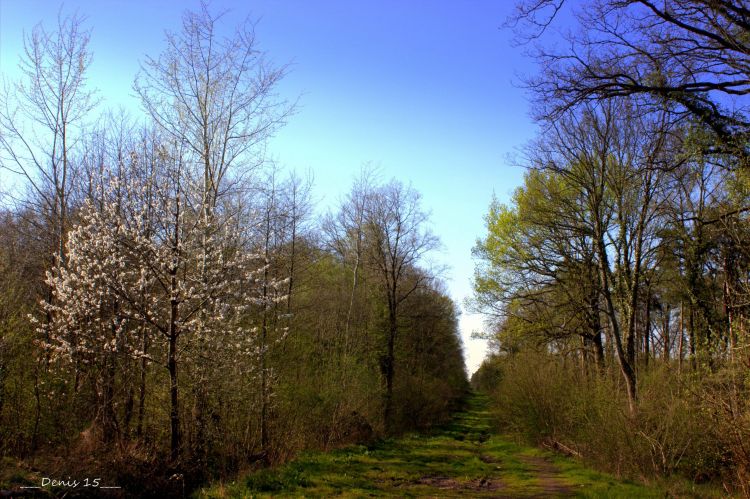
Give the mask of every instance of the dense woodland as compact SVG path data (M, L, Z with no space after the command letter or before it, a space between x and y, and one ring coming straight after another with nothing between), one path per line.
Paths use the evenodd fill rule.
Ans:
M555 448L620 474L647 479L680 476L696 483L713 482L728 492L750 494L750 181L749 147L750 5L745 1L697 0L646 1L593 0L573 3L563 0L522 1L512 22L519 38L538 60L540 72L526 80L540 127L538 138L526 146L517 163L526 168L524 181L507 204L493 202L486 217L487 234L476 243L475 307L493 317L492 339L495 352L472 378L474 386L493 394L502 423L538 443ZM544 45L545 31L559 28L560 16L573 16L566 44Z
M265 141L294 114L294 105L276 94L277 83L287 75L287 67L270 64L255 40L251 22L239 25L229 38L222 35L230 18L205 8L183 14L182 31L167 34L165 49L144 61L132 87L142 101L143 115L133 116L108 110L86 77L91 60L88 25L78 16L61 14L57 26L37 26L26 36L22 79L6 85L0 97L0 157L4 187L0 220L0 457L26 459L53 475L94 472L136 494L160 494L177 481L189 486L248 466L280 463L305 448L329 448L438 423L448 415L467 388L455 306L441 282L440 270L427 266L425 255L439 245L415 189L396 181L383 181L366 168L337 207L321 217L311 197L312 179L277 168L264 156Z

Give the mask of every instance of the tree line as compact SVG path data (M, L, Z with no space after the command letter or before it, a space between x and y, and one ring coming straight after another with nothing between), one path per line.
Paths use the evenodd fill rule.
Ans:
M226 17L203 6L183 15L181 31L167 34L166 47L159 56L146 58L133 86L145 112L141 118L110 111L97 120L90 119L102 103L86 81L91 62L90 33L82 17L61 15L52 31L38 24L25 39L21 79L6 86L0 98L0 154L3 176L16 184L6 190L0 221L0 449L3 457L66 456L52 471L72 473L95 467L138 494L166 490L170 475L191 484L251 463L274 463L308 447L326 448L441 422L467 389L456 309L441 282L440 270L428 267L424 256L438 245L416 190L395 180L384 182L367 168L328 215L316 217L311 178L282 171L264 156L267 139L294 114L294 105L277 96L277 83L287 75L287 66L274 66L260 50L250 20L225 37Z
M493 200L486 218L487 234L477 241L474 306L494 318L491 337L496 351L475 376L474 383L496 394L508 423L534 439L622 473L648 478L681 475L693 482L720 482L726 491L749 492L750 458L745 445L750 434L748 396L749 243L748 204L748 79L750 6L741 1L676 0L667 2L597 0L577 2L551 1L520 2L511 21L522 43L530 42L541 71L526 80L540 128L539 136L525 147L518 162L526 171L523 182L506 205ZM577 24L567 32L565 48L545 46L543 37L569 12Z

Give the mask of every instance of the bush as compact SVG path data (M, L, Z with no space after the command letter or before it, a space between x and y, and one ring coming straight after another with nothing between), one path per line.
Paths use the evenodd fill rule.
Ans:
M632 415L628 410L627 397L618 372L603 374L582 372L579 364L567 362L557 356L536 352L522 352L493 360L497 383L489 392L493 395L498 419L505 429L518 433L537 445L552 447L583 457L589 464L621 476L644 479L663 478L678 475L695 483L722 482L725 487L745 491L750 468L750 415L746 386L727 381L727 374L680 376L667 366L657 365L641 369L639 376L639 397L637 409Z

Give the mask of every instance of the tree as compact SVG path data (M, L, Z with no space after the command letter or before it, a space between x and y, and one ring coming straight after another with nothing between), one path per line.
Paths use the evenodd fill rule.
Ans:
M48 232L51 236L50 251L60 261L65 261L64 242L69 217L71 184L73 177L73 151L81 136L80 127L96 103L93 93L86 89L86 74L91 62L91 54L88 48L90 32L84 28L84 19L77 15L65 17L58 13L56 31L48 31L39 23L24 41L25 52L20 62L23 79L0 92L0 166L24 179L31 190L31 205L48 227Z
M658 108L665 105L706 126L719 141L711 149L725 151L742 158L747 158L747 139L750 128L746 98L750 91L749 75L750 47L746 35L750 25L750 7L745 1L723 0L674 0L667 2L655 2L651 0L591 0L577 14L580 30L569 37L569 50L541 49L537 55L543 69L541 74L528 83L543 103L542 114L551 117L585 102L629 96L643 96L642 102ZM513 21L521 21L522 31L534 37L549 26L565 4L565 0L520 1Z
M341 203L339 210L335 215L330 213L322 220L322 229L325 235L327 246L345 262L350 262L352 276L344 332L344 349L346 354L349 350L350 344L351 327L362 269L368 211L375 186L375 174L368 166L364 166L346 197Z
M472 304L476 309L490 315L504 334L503 347L512 349L519 340L517 333L524 329L525 340L548 344L576 334L582 339L584 356L591 350L599 367L603 367L602 330L600 322L599 283L594 270L597 264L586 206L577 186L558 172L531 168L524 177L524 185L515 191L510 208L493 201L486 219L488 234L477 242L472 251L477 263L474 281L474 300ZM524 326L529 314L533 315L535 326Z
M25 236L39 241L41 272L65 261L65 235L70 225L71 191L75 168L73 157L86 117L96 104L93 93L86 89L86 74L91 61L91 54L88 48L89 32L84 26L85 20L77 15L65 16L59 11L56 29L48 30L41 24L36 25L28 36L24 36L24 52L19 61L22 77L16 82L4 82L0 95L0 168L20 178L29 195L22 197L15 193L10 196L20 207L19 211L30 223L19 225L32 230ZM40 386L47 364L47 358L40 358L34 372L34 389L36 404L32 447L36 446L42 412ZM41 283L37 289L48 301L51 297L49 289Z
M439 240L427 230L425 226L429 216L420 209L420 197L417 191L398 182L392 181L373 191L368 208L366 230L368 241L368 262L376 274L387 304L387 317L386 348L381 360L381 371L385 384L383 408L386 428L391 430L393 422L393 390L395 359L395 344L399 328L400 306L409 296L427 282L429 275L424 272L416 272L416 268L423 256L438 246Z
M660 177L678 163L665 121L658 116L641 116L626 105L622 106L609 102L599 108L585 107L579 115L561 120L555 128L549 155L543 156L540 164L567 177L581 191L589 218L599 277L599 288L610 327L611 337L628 390L629 406L634 412L637 393L635 351L637 330L636 321L644 280L660 244L656 229L661 212Z
M185 11L180 34L167 33L167 49L157 58L148 57L133 85L147 113L161 129L179 143L184 143L190 158L202 172L203 216L208 218L221 197L238 181L263 162L263 147L266 140L293 110L287 103L277 99L274 92L277 84L286 75L286 67L274 68L257 47L253 25L247 20L238 26L231 37L220 36L221 19L227 14L213 15L204 2L198 12Z
M238 362L249 364L255 354L255 340L244 317L246 310L260 301L255 283L261 265L253 254L247 252L230 217L213 217L207 227L198 210L202 194L189 189L192 179L184 167L179 148L171 149L162 144L156 157L143 157L143 161L156 161L155 175L145 178L135 175L113 176L109 182L100 206L88 201L82 213L82 222L71 234L68 246L71 257L68 267L57 266L47 279L56 298L45 305L53 321L41 327L49 330L48 347L64 362L86 354L85 365L102 364L113 365L109 354L121 351L137 356L147 355L140 348L139 325L147 326L166 347L164 365L169 373L171 458L178 459L182 445L178 367L185 356L194 359L210 351L216 370ZM103 405L112 419L111 397L107 397ZM113 384L114 373L110 369L105 386Z
M486 262L479 270L475 287L479 303L494 306L503 314L513 313L534 325L544 324L543 331L554 338L578 331L587 343L591 343L601 366L602 355L600 313L608 319L608 344L613 345L627 388L630 409L634 412L637 395L636 372L637 321L647 277L655 267L660 243L657 228L663 214L663 175L679 163L664 121L651 115L641 116L625 105L609 102L599 106L585 106L553 123L543 136L529 148L528 166L533 169L525 178L526 185L515 194L515 209L500 208L490 215L490 236L477 246L477 254Z
M185 150L185 168L195 169L202 196L198 202L203 226L208 230L223 198L246 189L250 173L263 164L265 141L284 121L291 112L291 107L276 98L275 87L286 73L286 67L276 68L266 61L255 40L254 27L248 20L238 26L231 36L220 36L224 14L212 15L206 3L202 3L199 12L184 12L181 33L167 33L167 49L157 58L148 57L133 85L147 113L158 127ZM195 446L203 450L203 416L208 396L203 375L198 364L197 373L195 413L199 430ZM204 233L202 268L208 267L210 235Z

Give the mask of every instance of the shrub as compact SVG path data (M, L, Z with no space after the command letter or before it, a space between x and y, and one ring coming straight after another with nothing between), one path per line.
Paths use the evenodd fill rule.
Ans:
M627 408L627 397L618 372L606 373L585 373L579 364L568 362L558 356L537 352L521 352L505 357L497 357L493 360L497 383L487 391L493 395L498 421L505 429L519 433L535 444L557 448L582 457L593 466L623 476L642 479L663 478L678 475L694 483L722 482L725 488L747 492L750 475L750 415L747 387L730 372L679 374L666 365L652 365L639 371L639 396L637 410L631 414Z

